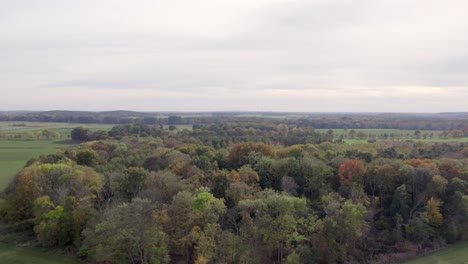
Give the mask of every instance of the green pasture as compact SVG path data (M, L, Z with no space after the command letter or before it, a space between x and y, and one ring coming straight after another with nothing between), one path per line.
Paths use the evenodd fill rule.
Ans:
M410 139L402 140L404 139L386 140L375 140L378 142L398 142L411 141L415 142L434 143L455 143L453 142L460 143L468 143L468 137L463 137L465 138L456 138L458 139L450 138L441 139L439 138L417 139ZM366 143L369 141L366 139L343 139L343 143L344 142L348 144L361 144Z
M57 141L35 140L6 140L0 139L0 190L2 190L6 187L13 176L20 171L28 160L43 154L51 154L56 152L60 149L70 144L70 141Z
M421 134L420 138L415 138L415 134L416 130L387 129L354 129L357 135L360 131L367 135L376 135L375 141L384 142L403 141L410 140L416 142L435 143L439 143L468 142L468 137L456 138L439 138L439 134L444 131L428 130L420 130ZM334 134L336 140L342 135L347 136L352 129L331 129ZM356 138L352 139L348 138L343 138L343 141L349 144L363 143L367 143L368 138L367 137L364 139L360 139ZM329 129L316 129L316 131L322 133L326 133ZM379 137L385 134L389 135L388 136L387 140ZM424 134L428 136L427 138L424 138ZM395 137L391 137L392 133ZM432 137L429 136L432 134Z
M425 256L419 257L401 263L403 264L421 264L425 263L440 264L468 264L468 241L462 243L450 246L447 248L431 254Z
M344 142L348 144L361 144L368 143L368 140L366 139L343 139L343 143Z
M61 254L57 252L49 252L38 249L18 247L2 243L0 243L0 263L17 264L75 264L81 263L81 262L70 257Z
M81 126L85 127L93 131L100 130L110 130L113 125L91 124L54 123L26 122L0 122L0 191L4 189L16 173L19 172L28 160L34 157L45 154L51 154L71 144L69 136L72 129ZM18 138L14 138L15 135L20 135L29 132L39 132L46 129L60 133L59 137L52 140L48 140L41 138L36 139Z
M454 143L452 142L467 143L468 141L468 137L465 137L461 138L435 138L419 139L415 139L413 140L419 142L434 143Z
M330 129L335 133L333 134L338 135L344 135L348 134L351 130L353 130L357 133L362 132L366 134L376 134L374 135L393 134L399 135L401 134L405 135L407 134L414 135L414 134L416 130L391 129ZM427 133L428 134L434 133L434 136L444 131L432 130L420 130L421 133L423 134ZM329 129L314 129L317 131L323 133L327 132Z
M114 125L100 124L86 124L64 123L53 123L31 122L11 122L0 122L0 137L6 137L9 135L16 135L29 132L38 132L42 131L46 129L60 133L61 138L68 138L71 131L73 129L80 126L88 128L92 131L101 130L109 131Z

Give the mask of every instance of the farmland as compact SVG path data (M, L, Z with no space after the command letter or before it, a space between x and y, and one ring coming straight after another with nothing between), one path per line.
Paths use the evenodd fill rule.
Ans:
M349 144L364 143L368 141L368 140L388 142L395 141L410 141L430 143L443 143L464 142L468 142L468 137L462 134L455 134L454 132L450 132L439 130L414 130L392 129L316 129L317 132L324 133L332 133L334 139L339 140L340 139Z
M456 245L450 246L447 248L437 252L410 260L401 263L403 264L421 264L425 263L442 264L464 264L468 263L468 242L464 242Z
M69 138L70 132L73 128L80 126L86 127L92 131L101 130L110 130L113 125L97 124L88 124L66 123L59 123L37 122L0 122L0 138L5 139L35 139L43 137L41 134L42 131L47 130L52 131L58 133L54 138L64 140Z
M25 164L28 159L44 154L50 154L55 152L59 149L68 145L67 143L62 143L59 141L54 141L38 140L34 141L10 140L0 140L0 189L4 189L14 174L18 172Z
M44 123L22 122L18 123L10 122L0 122L0 189L4 189L8 184L11 179L25 164L31 158L44 154L51 154L71 144L69 136L72 129L79 126L84 126L92 130L109 130L113 125L89 125L75 124L53 123ZM42 135L44 130L52 131L54 136L48 138Z

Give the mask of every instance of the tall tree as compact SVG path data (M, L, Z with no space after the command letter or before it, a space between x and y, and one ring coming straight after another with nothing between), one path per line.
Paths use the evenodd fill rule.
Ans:
M341 165L339 169L338 174L340 178L340 182L342 186L350 186L352 182L362 183L363 179L362 178L366 171L366 169L362 162L358 160L347 160Z

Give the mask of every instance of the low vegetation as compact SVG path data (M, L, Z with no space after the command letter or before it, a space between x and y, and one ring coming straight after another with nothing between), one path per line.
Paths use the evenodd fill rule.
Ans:
M62 256L58 253L55 253L48 251L23 247L18 247L7 244L0 243L0 263L17 264L32 264L30 263L39 264L76 264L81 263L78 261L70 257Z
M39 140L29 141L13 140L15 141L7 140L0 140L0 189L3 190L8 184L15 174L21 170L29 159L45 154L51 154L68 145L53 141Z
M428 255L416 258L408 261L402 262L402 264L423 264L427 263L442 264L448 263L453 264L466 264L468 261L468 242L464 242L451 246L446 249L441 250Z

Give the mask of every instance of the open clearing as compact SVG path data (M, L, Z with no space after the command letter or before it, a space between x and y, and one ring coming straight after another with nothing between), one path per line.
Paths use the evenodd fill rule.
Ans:
M38 249L27 248L17 247L1 243L0 244L0 263L17 264L32 264L30 263L39 264L77 264L81 262L70 257L64 256L54 252L49 252Z
M52 123L18 122L0 122L0 191L5 188L16 173L20 171L28 160L34 157L45 154L45 155L54 153L61 149L73 143L69 140L70 131L75 128L81 126L85 127L93 131L100 130L110 130L113 125L87 124ZM58 132L59 136L53 139L48 140L43 138L32 139L27 137L27 133L39 132L46 129L52 131ZM25 136L25 138L18 138L18 135Z
M6 187L13 176L20 171L28 160L43 154L51 154L57 152L61 148L71 144L67 141L57 141L35 140L0 140L0 190L2 190Z
M422 257L418 257L414 259L400 263L403 264L421 264L425 263L440 264L468 264L468 240L459 244L453 245L447 248L442 250Z
M80 126L85 127L93 131L99 130L103 130L107 131L111 129L114 125L101 124L88 124L66 123L54 123L32 122L22 122L0 122L0 137L6 137L9 135L17 135L22 133L33 132L39 132L46 129L60 133L60 138L65 139L69 138L70 132L73 129Z

